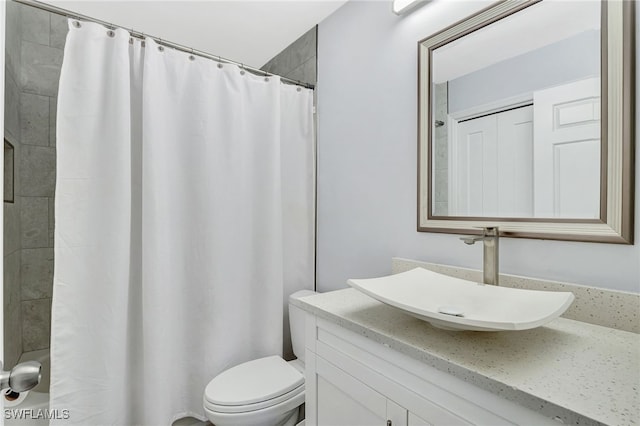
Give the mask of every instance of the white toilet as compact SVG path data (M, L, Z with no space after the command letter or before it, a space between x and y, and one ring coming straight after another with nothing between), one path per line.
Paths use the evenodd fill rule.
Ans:
M300 407L305 402L304 379L304 332L304 312L289 303L289 315L292 345L296 360L287 362L279 356L271 356L249 361L231 368L219 374L206 387L203 399L206 416L216 426L246 426L250 425L273 426L296 426ZM291 295L289 300L314 294L312 291L302 290Z

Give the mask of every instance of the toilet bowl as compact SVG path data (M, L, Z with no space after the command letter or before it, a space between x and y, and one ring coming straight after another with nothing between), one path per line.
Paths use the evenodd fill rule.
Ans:
M251 425L272 426L292 426L297 424L300 406L304 403L304 312L289 303L289 313L292 347L297 360L287 362L279 356L271 356L249 361L226 370L210 381L205 390L203 398L204 411L208 419L216 426L247 426ZM289 300L314 294L312 291L302 290L291 295Z

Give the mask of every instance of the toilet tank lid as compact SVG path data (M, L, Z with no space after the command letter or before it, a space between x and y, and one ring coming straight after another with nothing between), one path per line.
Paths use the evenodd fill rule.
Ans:
M252 404L257 403L280 396L304 384L304 377L301 373L278 356L271 356L243 363L221 373L208 384L205 390L205 399L213 404L235 406Z
M303 297L310 296L318 293L315 292L310 290L300 290L293 293L289 296L289 299L297 299Z

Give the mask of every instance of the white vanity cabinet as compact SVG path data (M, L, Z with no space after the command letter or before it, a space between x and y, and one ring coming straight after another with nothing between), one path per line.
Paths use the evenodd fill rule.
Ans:
M315 358L315 364L316 370L317 424L340 426L359 426L392 424L393 425L402 425L407 423L407 415L406 410L347 373L321 358Z
M306 319L306 426L343 426L462 425L559 425L556 421L462 380L356 333L308 313Z

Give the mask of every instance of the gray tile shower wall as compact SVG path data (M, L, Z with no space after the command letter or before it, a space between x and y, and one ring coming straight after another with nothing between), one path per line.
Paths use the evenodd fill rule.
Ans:
M20 74L20 62L22 22L20 15L21 15L21 8L18 3L10 2L6 2L5 54L5 71L12 76L15 81L17 81Z
M23 92L36 94L53 97L57 96L58 85L63 55L63 50L22 40L22 66L21 75Z
M47 146L49 145L49 120L50 106L49 97L27 93L22 93L20 99L20 112L21 144Z
M15 146L15 189L16 199L14 204L4 203L4 248L5 282L4 293L5 363L9 366L15 364L22 353L49 348L51 303L53 276L54 195L56 166L55 159L56 133L55 129L58 83L67 31L66 18L13 2L7 2L7 14L5 62L5 136L11 139Z
M51 298L22 301L22 313L23 323L22 327L23 351L24 353L37 350L49 348L50 336Z
M3 292L4 302L3 306L4 324L4 365L9 368L14 366L22 353L22 326L21 307L20 270L21 254L19 249L10 254L4 254L4 265L3 277L4 287Z
M265 71L305 83L315 84L317 80L317 26L311 29L266 63L261 69Z
M448 106L447 83L435 84L434 90L435 96L435 114L434 119L442 123L435 126L435 142L434 147L435 163L434 184L434 215L448 215L449 208L448 197L448 138L447 134L448 130Z
M21 255L21 260L20 271L22 279L21 294L21 300L24 301L42 299L50 299L52 295L53 269L54 253L53 248L37 248L35 249L23 249Z
M21 246L23 250L33 248L38 248L49 247L49 220L48 214L49 203L47 197L24 197L23 195L21 202L20 216L21 238Z
M22 191L21 195L27 197L53 197L55 185L55 148L51 147L37 146L22 144L22 153L19 166L20 168L21 189Z
M21 287L20 267L21 255L20 211L21 200L16 192L19 188L20 181L14 178L14 203L3 202L4 220L3 262L4 266L3 277L3 290L4 352L3 356L5 366L10 367L16 364L22 352ZM20 146L20 116L19 112L20 96L21 42L21 28L20 9L17 3L11 2L6 2L5 53L5 79L4 83L5 91L4 105L5 113L4 120L5 132L4 136L14 147L14 175L17 174L18 160L21 153Z
M50 20L49 13L39 9L28 7L23 7L21 12L22 24L22 31L21 33L22 41L26 41L48 46L50 39Z
M19 107L20 101L20 89L17 78L10 72L7 65L5 65L5 111L4 121L5 127L5 137L15 146L19 142L20 136L20 111Z

